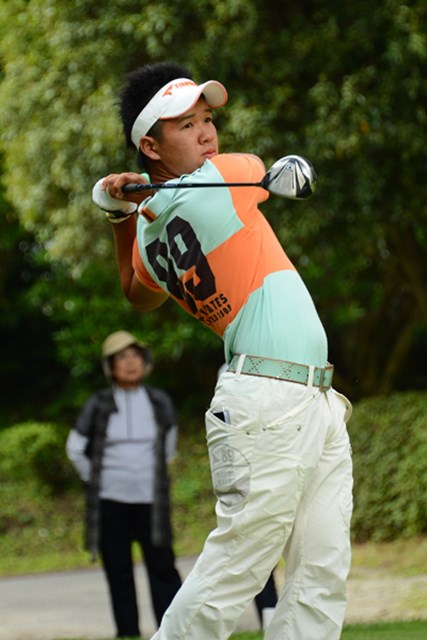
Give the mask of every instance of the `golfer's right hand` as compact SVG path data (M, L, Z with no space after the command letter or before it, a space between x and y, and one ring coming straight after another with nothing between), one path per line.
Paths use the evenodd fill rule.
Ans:
M110 221L115 223L124 221L136 212L138 205L147 194L142 195L137 193L131 194L123 194L122 187L126 184L138 182L146 182L145 178L139 174L130 172L119 174L111 174L99 180L95 185L92 192L92 198L94 203L106 212L106 216Z
M109 192L107 183L105 183L105 178L101 178L94 186L92 192L92 201L104 211L105 211L108 219L112 222L122 222L135 213L137 209L137 205L134 203L118 199L111 196Z

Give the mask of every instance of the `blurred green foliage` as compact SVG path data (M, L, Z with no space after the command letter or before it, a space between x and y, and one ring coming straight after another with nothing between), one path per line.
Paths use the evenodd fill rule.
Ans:
M35 481L44 492L59 493L68 486L74 477L70 465L64 456L66 432L62 431L53 424L45 423L28 422L12 426L0 431L0 479L1 483Z
M359 543L366 540L385 541L427 534L427 394L423 392L409 392L400 394L363 400L356 405L354 414L349 423L349 430L353 451L355 485L354 490L355 504L352 527L354 537Z
M277 0L167 0L106 0L101 4L92 0L0 0L0 149L3 159L0 199L0 344L4 358L0 365L0 383L7 396L0 410L0 427L28 418L71 421L84 398L104 382L99 366L100 342L109 332L123 326L152 343L157 362L152 381L170 390L184 415L202 416L224 356L221 343L171 303L140 318L124 300L118 285L110 227L91 201L92 185L102 174L135 167L134 154L125 149L117 108L117 93L127 72L142 64L171 59L190 67L198 81L216 77L228 87L230 102L215 114L223 151L257 152L267 165L289 152L311 158L320 177L316 196L304 204L271 197L262 207L288 253L308 285L329 335L330 359L336 366L335 385L353 399L426 386L427 328L427 184L425 180L427 109L427 5L424 0L330 1L311 0L286 6Z

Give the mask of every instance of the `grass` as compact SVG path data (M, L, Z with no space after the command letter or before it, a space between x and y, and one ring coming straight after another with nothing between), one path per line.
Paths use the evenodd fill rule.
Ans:
M427 637L427 621L413 621L415 622L395 623L385 623L345 626L340 640L425 640ZM253 632L237 633L231 636L232 640L262 640L263 637L262 633ZM87 640L84 638L75 638L74 640ZM58 638L57 640L66 640Z
M398 540L391 542L370 542L358 545L354 544L352 554L352 571L353 575L357 575L361 571L368 569L375 570L378 574L385 573L389 575L413 576L425 574L427 565L427 537L425 538L415 538Z
M381 623L361 625L354 625L343 628L342 640L425 640L427 637L427 621L416 621L412 622Z
M89 557L82 549L83 532L82 527L84 508L82 492L79 487L66 494L53 497L43 494L38 502L34 497L35 488L15 486L9 496L3 496L0 486L0 502L12 511L8 514L2 514L3 533L0 525L0 576L15 575L90 567ZM173 479L173 515L175 534L175 551L178 556L193 556L200 552L207 533L214 525L213 502L205 445L195 442L192 446L191 455L181 453L177 458L172 469ZM427 565L427 537L395 541L387 543L370 542L359 545L353 544L352 576L356 577L369 571L396 576L413 576L424 573ZM140 559L139 551L135 546L135 561Z

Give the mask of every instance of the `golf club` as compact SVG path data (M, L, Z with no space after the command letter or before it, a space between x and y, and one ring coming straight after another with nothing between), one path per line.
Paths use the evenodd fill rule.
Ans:
M221 187L259 187L279 196L290 199L307 199L315 192L317 179L316 173L311 162L301 156L295 155L288 155L277 160L270 168L261 182L234 182L206 183L184 182L149 183L145 184L133 183L124 186L122 191L130 193L145 190L202 188Z

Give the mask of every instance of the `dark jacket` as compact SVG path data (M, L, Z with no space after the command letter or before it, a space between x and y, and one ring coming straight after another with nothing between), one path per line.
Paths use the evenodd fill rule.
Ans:
M91 476L86 489L86 507L85 548L92 553L93 560L97 556L99 545L99 536L100 500L99 496L100 474L102 463L106 432L110 414L117 412L112 388L107 388L99 391L89 398L78 417L74 427L77 432L89 439L86 455L91 459ZM152 404L157 428L157 435L155 453L154 501L152 508L152 522L151 533L153 545L160 547L172 545L172 532L170 518L169 480L167 467L165 445L166 435L169 430L177 421L176 411L168 394L161 390L147 385L143 385Z

